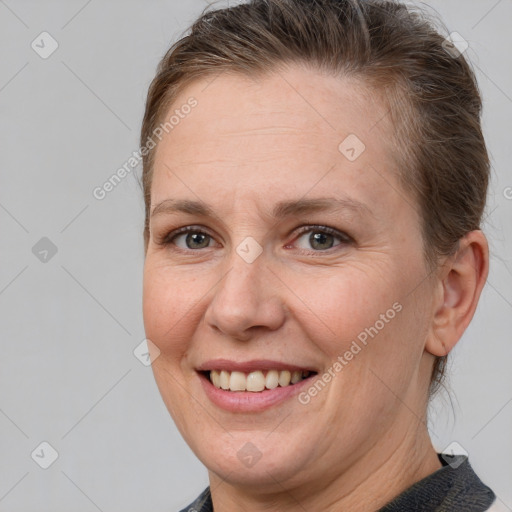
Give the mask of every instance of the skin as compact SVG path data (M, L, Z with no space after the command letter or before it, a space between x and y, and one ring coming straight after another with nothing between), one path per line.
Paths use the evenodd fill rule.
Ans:
M427 269L416 201L399 187L389 136L393 131L383 103L358 80L330 77L296 65L256 80L229 73L192 83L176 100L171 111L195 96L199 105L158 143L151 194L151 209L167 198L201 200L209 204L215 216L165 212L152 217L144 269L143 310L146 335L160 352L151 366L163 400L187 443L208 469L215 512L308 510L315 511L374 511L414 483L441 467L426 427L427 393L434 356L449 353L471 320L487 275L488 252L484 234L475 230L462 239L458 253L442 260L433 273ZM215 357L239 361L269 359L315 368L321 377L364 329L371 326L397 302L402 308L323 389L304 406L295 397L258 413L225 411L207 398L195 369L200 364ZM278 201L320 197L343 198L363 204L360 208L322 211L274 219L268 214ZM320 230L298 233L298 228L314 225L327 226L349 235L352 241L327 235L327 251L311 245L310 235ZM158 243L173 230L189 225L210 236L200 248L182 234L166 245ZM355 134L367 147L352 163L337 148L349 134ZM235 249L249 235L264 249L252 264L245 261ZM263 455L252 468L242 464L236 453L249 441Z

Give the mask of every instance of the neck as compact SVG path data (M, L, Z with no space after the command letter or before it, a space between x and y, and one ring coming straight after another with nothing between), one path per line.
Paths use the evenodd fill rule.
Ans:
M254 512L294 512L298 510L321 510L325 512L340 512L349 510L353 512L374 512L414 484L442 467L424 424L420 421L412 435L398 440L385 451L379 445L375 445L347 469L329 480L323 474L321 479L310 478L297 484L289 485L285 482L275 482L266 489L248 489L239 485L234 485L210 472L210 485L215 512L249 511Z

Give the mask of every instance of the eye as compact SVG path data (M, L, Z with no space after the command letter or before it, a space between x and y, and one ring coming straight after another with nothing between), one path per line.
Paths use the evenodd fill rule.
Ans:
M212 236L194 226L188 226L175 231L174 231L164 238L161 243L164 245L168 245L172 244L177 246L179 249L188 250L192 250L208 248L213 240Z
M312 249L316 252L329 250L336 246L352 242L352 239L347 234L325 226L308 226L301 230L300 235L297 239L297 244L301 249L310 250ZM339 243L335 243L336 239L340 241Z
M317 252L326 251L340 245L345 245L354 241L348 234L326 226L305 226L299 231L299 235L295 240L295 244L301 249ZM172 232L160 239L155 240L159 245L174 245L181 251L206 249L213 246L212 242L215 243L214 237L201 229L197 226L186 226Z

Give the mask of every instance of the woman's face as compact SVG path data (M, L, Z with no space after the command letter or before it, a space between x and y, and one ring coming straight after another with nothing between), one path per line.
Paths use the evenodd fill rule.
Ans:
M353 466L378 463L414 447L414 433L423 415L433 356L423 349L430 330L433 300L424 259L419 217L413 199L399 186L390 142L391 124L386 108L357 81L320 75L295 66L257 81L232 74L196 82L183 91L171 109L181 111L180 120L157 147L151 196L150 238L145 261L143 307L146 336L161 351L152 366L162 398L188 444L212 473L234 484L279 486L326 480ZM198 102L194 109L181 108L193 99Z

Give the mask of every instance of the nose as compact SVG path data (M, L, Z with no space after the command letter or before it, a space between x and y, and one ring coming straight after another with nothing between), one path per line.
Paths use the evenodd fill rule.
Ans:
M273 284L277 281L265 262L263 254L259 256L257 260L251 263L244 261L236 252L231 259L229 269L214 289L212 298L205 313L205 321L207 325L228 337L242 341L248 341L258 333L267 330L278 330L285 321L286 312L283 301L278 289Z

